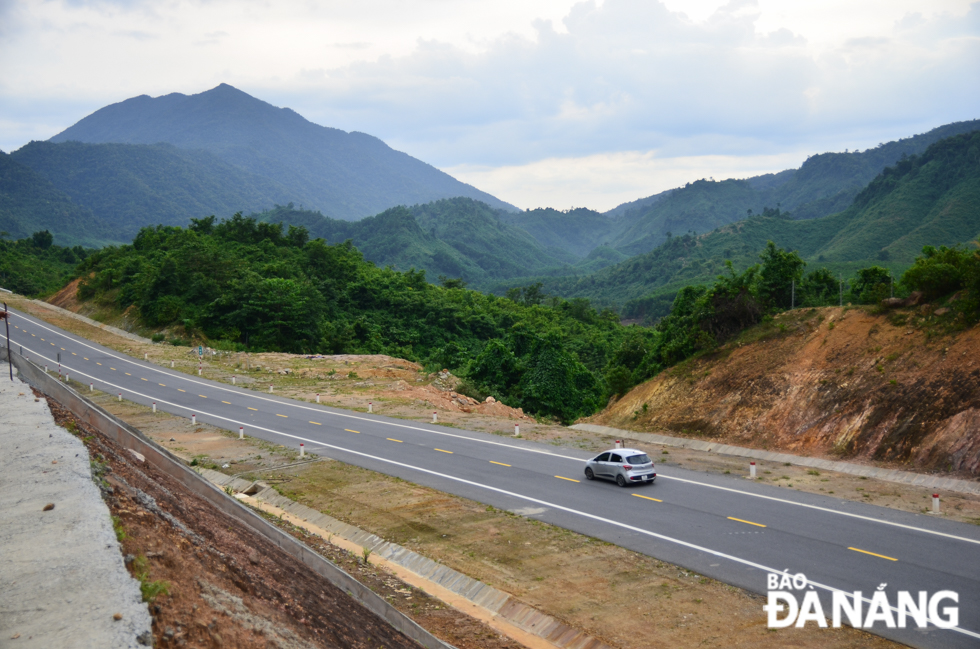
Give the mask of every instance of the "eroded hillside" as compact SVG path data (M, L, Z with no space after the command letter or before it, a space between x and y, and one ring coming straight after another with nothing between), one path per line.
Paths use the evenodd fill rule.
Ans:
M621 428L722 440L727 443L810 454L907 464L915 468L980 475L980 327L956 330L952 311L925 305L876 315L867 309L829 308L795 310L744 333L712 354L692 359L637 387L588 421Z

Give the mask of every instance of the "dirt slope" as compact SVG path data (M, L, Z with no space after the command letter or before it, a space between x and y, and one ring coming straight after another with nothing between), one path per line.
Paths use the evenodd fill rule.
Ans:
M687 361L641 385L587 421L621 428L719 440L734 444L805 454L881 461L925 469L980 476L980 327L947 334L952 313L928 305L876 315L868 309L828 308L793 311L749 331L712 354Z

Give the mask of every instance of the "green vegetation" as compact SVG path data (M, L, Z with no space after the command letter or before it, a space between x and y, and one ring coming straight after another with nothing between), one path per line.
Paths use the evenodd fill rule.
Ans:
M348 242L334 245L310 238L305 228L265 223L238 215L219 223L212 217L194 220L188 229L166 226L143 229L131 245L101 250L81 263L79 298L122 310L134 305L144 325L154 328L169 327L171 334L205 339L215 346L234 349L334 353L382 353L423 362L433 369L450 368L467 377L471 392L492 394L509 405L566 421L594 412L608 398L604 375L628 349L628 341L644 341L655 332L620 326L614 312L597 313L586 300L533 300L522 303L453 286L435 286L427 282L424 270L400 272L365 262L360 252Z
M94 246L113 239L113 234L107 223L94 215L91 211L74 203L70 197L58 189L46 178L18 162L11 156L0 152L0 230L15 239L27 238L35 231L48 230L60 245L76 245Z
M442 276L458 278L475 287L481 287L490 280L520 276L576 262L576 258L560 250L546 251L533 237L503 221L504 212L469 198L453 198L411 207L395 207L375 216L356 221L330 219L319 213L294 208L293 203L254 215L259 221L305 227L311 235L336 244L350 239L367 259L381 266L392 266L397 270L422 269L432 278Z
M17 293L31 297L38 297L56 292L73 278L76 265L92 252L77 246L71 248L52 245L53 237L49 231L35 232L31 237L13 241L4 240L6 232L0 232L0 286Z
M654 320L667 314L677 292L685 286L708 283L725 270L726 259L738 270L753 265L757 253L770 240L783 249L796 250L802 259L828 269L823 281L829 288L830 278L843 276L850 284L861 283L854 273L872 264L896 275L910 266L924 245L953 245L974 239L980 228L980 130L935 142L920 156L909 156L888 168L859 193L847 210L819 219L795 220L777 207L701 235L674 236L650 252L585 276L550 277L541 275L494 284L494 292L503 293L514 286L541 282L546 293L587 298L600 307L621 308L625 318ZM682 189L656 203L664 204ZM867 295L849 301L868 302Z
M32 142L10 155L14 160L41 175L78 205L97 214L112 226L106 237L115 243L130 242L142 226L154 224L186 225L190 218L216 213L232 213L246 209L262 209L288 199L289 192L276 182L248 173L221 160L208 152L183 150L168 144L101 144Z
M153 601L160 595L169 595L170 583L165 581L151 581L149 578L149 560L143 555L139 555L133 561L133 571L134 575L140 583L140 588L143 601L149 603Z

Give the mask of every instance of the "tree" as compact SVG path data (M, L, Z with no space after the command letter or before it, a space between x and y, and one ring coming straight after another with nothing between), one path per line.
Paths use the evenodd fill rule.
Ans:
M47 249L51 247L53 243L53 236L47 229L42 231L39 231L32 234L32 242L35 247L41 249Z
M765 249L760 255L762 263L758 278L757 289L760 301L768 309L786 309L791 308L794 282L798 287L802 278L805 263L796 252L785 251L777 247L772 241L768 241Z

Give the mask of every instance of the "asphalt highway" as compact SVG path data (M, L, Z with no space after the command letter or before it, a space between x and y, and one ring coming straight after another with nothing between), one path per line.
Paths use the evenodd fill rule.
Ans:
M738 477L713 475L671 467L652 484L620 488L611 482L589 481L583 476L584 463L592 454L561 447L320 406L189 375L121 354L13 310L10 324L11 350L54 372L61 353L61 370L75 380L144 405L155 402L160 410L202 422L296 448L302 443L306 450L514 512L610 542L757 593L767 594L767 573L805 573L808 584L794 595L803 603L805 590L816 592L829 619L833 591L860 592L865 616L873 607L877 590L886 593L887 608L869 631L917 647L934 648L980 647L980 527L752 482ZM958 625L953 629L918 628L910 616L906 628L887 628L887 617L899 618L899 591L909 591L917 605L919 592L954 591L959 601L945 600L941 607L958 607Z

